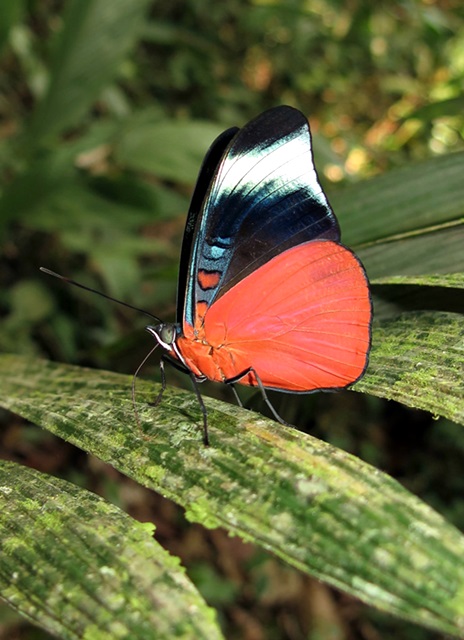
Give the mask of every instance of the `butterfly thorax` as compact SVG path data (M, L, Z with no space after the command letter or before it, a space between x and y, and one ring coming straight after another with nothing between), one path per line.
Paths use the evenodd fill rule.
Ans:
M229 377L230 369L230 357L226 348L222 349L223 345L212 345L207 342L204 331L195 330L187 325L188 336L184 336L180 325L172 323L162 323L158 325L145 327L148 332L153 335L162 348L168 352L170 357L180 362L200 380L206 378L218 381L223 381ZM225 368L223 372L221 365Z
M215 323L214 330L207 331L205 326L195 329L188 324L184 325L184 332L180 334L176 342L175 348L181 360L199 380L206 379L218 382L225 382L236 381L242 384L256 386L256 380L253 374L248 372L250 363L246 353L239 353L236 346L229 341L225 326L220 323Z

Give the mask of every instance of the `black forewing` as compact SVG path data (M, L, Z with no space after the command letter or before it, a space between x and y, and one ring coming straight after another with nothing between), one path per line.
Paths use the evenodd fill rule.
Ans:
M321 239L340 240L338 224L319 183L312 158L311 140L308 122L302 113L290 107L282 106L266 111L237 132L225 151L208 188L201 211L192 214L196 227L188 232L188 241L192 246L188 265L184 320L193 326L198 303L203 303L209 306L235 284L284 250L310 240Z
M188 274L188 270L191 257L193 237L198 216L202 210L202 207L212 179L215 172L227 146L239 129L236 127L232 127L221 134L217 137L210 147L203 161L192 197L187 217L182 244L179 268L177 292L177 322L181 323L184 315L184 306L186 298L186 289Z

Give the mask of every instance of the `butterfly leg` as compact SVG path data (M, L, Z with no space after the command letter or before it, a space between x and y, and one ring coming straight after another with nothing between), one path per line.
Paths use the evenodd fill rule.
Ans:
M254 373L255 377L263 399L266 404L274 417L278 422L287 426L292 426L282 418L277 412L268 397L264 386L259 376L255 370L251 366L250 372Z
M160 360L160 364L161 388L158 395L154 401L149 403L149 405L154 407L158 406L162 399L162 397L167 386L166 380L165 367L165 363L166 359L164 355L162 355Z
M205 446L209 446L208 423L208 416L206 407L204 403L203 398L198 387L198 381L196 377L193 373L189 372L190 379L191 379L194 390L203 415L203 441Z
M231 380L224 381L231 386L234 392L240 406L243 406L240 400L236 391L233 386L234 383L238 381L249 373L253 373L257 382L258 387L261 393L263 399L266 404L274 417L278 422L287 426L293 426L289 424L289 423L282 419L273 406L266 393L265 388L258 374L254 368L250 366L250 368L246 370Z
M207 419L207 410L200 392L198 388L198 379L181 364L178 363L169 357L169 355L162 355L160 362L161 389L155 401L149 403L150 406L157 406L160 402L167 386L166 380L165 367L166 362L173 366L180 371L184 373L188 373L191 379L195 393L199 403L203 416L203 441L205 446L209 446L209 441Z
M244 405L243 404L235 387L234 383L228 383L230 387L233 392L235 399L239 407L243 408Z

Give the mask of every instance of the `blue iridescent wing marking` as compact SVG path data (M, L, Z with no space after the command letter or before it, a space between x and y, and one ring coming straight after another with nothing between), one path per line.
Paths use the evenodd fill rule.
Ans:
M190 251L187 271L183 320L193 326L199 304L208 307L235 284L284 250L311 240L324 239L339 241L340 233L337 221L320 186L312 158L311 139L308 121L301 112L290 107L282 106L266 111L237 132L225 150L208 187L201 210L195 216L195 230L189 232Z
M192 245L197 219L202 210L203 204L212 179L227 146L238 131L238 127L232 127L221 134L216 138L208 150L201 166L190 204L183 237L179 269L177 292L177 322L181 324L184 316L184 307L188 273L191 260Z

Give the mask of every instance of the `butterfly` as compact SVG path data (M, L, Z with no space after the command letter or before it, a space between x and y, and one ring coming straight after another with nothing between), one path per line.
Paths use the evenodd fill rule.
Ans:
M360 379L367 366L371 340L372 307L367 276L359 258L340 242L340 228L321 186L313 162L310 128L306 116L290 106L279 106L266 111L241 128L229 128L213 142L202 164L188 213L181 251L178 285L176 322L150 325L146 328L166 352L161 361L162 388L155 405L159 402L166 385L164 363L169 362L190 375L203 413L204 443L208 444L207 412L196 383L206 380L258 387L278 420L282 421L267 399L267 389L297 393L343 389Z
M284 423L267 398L266 389L304 394L319 390L340 390L359 380L366 370L371 342L372 307L368 279L362 264L353 252L341 243L339 225L319 182L313 160L309 123L301 112L289 106L279 106L266 111L240 129L234 127L225 131L213 142L203 162L189 208L182 244L178 281L176 323L165 323L151 314L42 267L42 271L152 317L157 323L145 327L165 351L160 363L162 386L154 405L159 403L166 388L165 363L170 363L190 375L203 415L203 439L209 445L207 411L197 383L207 380L226 383L235 391L235 383L258 388L276 419ZM132 391L135 410L134 382Z

